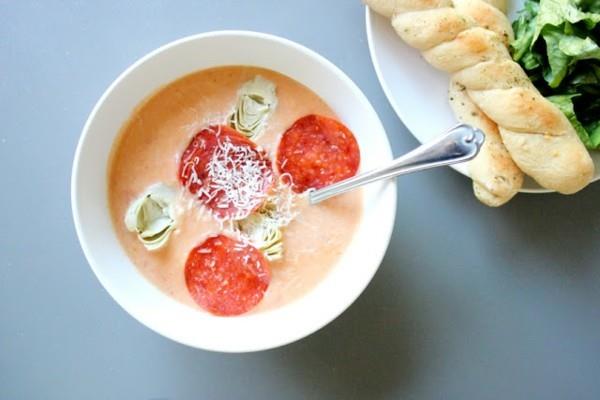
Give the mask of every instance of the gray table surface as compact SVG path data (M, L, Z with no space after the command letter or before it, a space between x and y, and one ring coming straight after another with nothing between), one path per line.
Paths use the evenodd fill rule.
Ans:
M600 399L600 182L571 197L552 195L521 195L502 209L488 209L472 197L468 180L448 168L405 177L400 180L397 222L390 247L380 269L367 290L342 316L314 335L284 348L253 354L227 355L191 349L159 336L129 317L105 292L89 268L80 249L72 223L69 196L71 162L80 131L91 108L108 84L129 64L157 46L189 34L218 29L250 29L276 34L295 40L323 54L349 74L370 99L383 120L396 155L417 145L389 106L377 80L369 58L364 26L364 10L357 0L249 1L231 0L88 2L76 1L0 1L0 211L0 399L326 399Z

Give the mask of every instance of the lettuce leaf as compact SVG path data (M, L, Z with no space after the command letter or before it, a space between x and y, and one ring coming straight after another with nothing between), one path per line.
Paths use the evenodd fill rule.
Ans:
M589 135L591 148L596 149L600 149L600 120L597 120L592 123L586 126L585 128Z
M539 11L539 3L532 1L527 1L519 14L518 19L513 24L513 29L515 33L515 40L510 44L514 60L518 61L526 56L535 59L535 57L531 51L534 35L536 31L537 15ZM533 62L530 59L529 63L533 66Z
M569 95L556 95L547 97L547 99L554 103L569 120L571 124L584 144L588 147L591 145L590 138L588 133L579 120L575 112L573 103L572 99L580 95L576 94L571 94Z
M515 38L510 47L512 56L526 71L534 85L566 115L586 147L600 150L600 45L600 0L527 0L514 23Z
M575 0L541 0L539 6L538 17L536 21L536 26L532 41L535 42L546 26L551 26L558 27L567 22L573 24L582 22L586 25L587 29L593 29L596 24L600 21L600 14L591 12L586 12L581 10L578 5L579 2Z
M555 104L568 119L581 140L588 149L600 149L600 120L597 120L585 126L582 124L577 115L574 108L573 99L579 97L579 94L568 94L566 95L555 95L546 97L554 104Z

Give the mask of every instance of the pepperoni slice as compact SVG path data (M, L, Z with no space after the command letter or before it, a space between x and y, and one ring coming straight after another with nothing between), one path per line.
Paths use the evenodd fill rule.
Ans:
M289 174L293 183L293 190L299 194L310 188L320 188L350 177L356 174L360 161L360 153L357 142L350 130L340 122L327 117L316 115L307 115L297 120L283 135L278 148L277 159L278 170L283 174Z
M224 316L238 315L247 312L260 302L270 283L270 272L268 263L260 251L252 246L223 235L219 235L209 238L191 251L185 265L185 279L188 290L195 302L208 311L214 314Z
M182 155L179 167L179 181L220 219L243 219L260 206L273 184L274 176L271 163L263 151L259 150L255 144L244 136L228 126L210 126L196 134Z

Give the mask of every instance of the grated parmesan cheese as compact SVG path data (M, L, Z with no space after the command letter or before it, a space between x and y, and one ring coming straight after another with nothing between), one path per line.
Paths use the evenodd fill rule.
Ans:
M235 140L219 127L209 127L212 138L200 135L194 139L191 145L191 157L186 160L182 168L181 176L185 181L186 188L208 207L215 218L220 221L231 220L238 220L246 217L264 201L274 179L270 162L263 154L262 150L244 141Z
M210 200L217 199L216 207L222 209L233 209L237 210L231 219L240 219L245 217L254 209L263 202L266 197L265 189L269 187L273 179L272 170L264 159L257 157L257 151L248 146L242 146L234 144L228 138L218 141L218 145L206 167L208 174L208 184L203 186L198 193Z

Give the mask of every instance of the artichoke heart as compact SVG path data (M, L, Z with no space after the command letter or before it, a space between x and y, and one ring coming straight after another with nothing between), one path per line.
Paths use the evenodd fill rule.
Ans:
M272 203L268 202L256 212L244 219L237 222L237 227L250 243L263 252L266 258L271 261L281 259L283 255L283 236L280 224L273 214L274 208Z
M277 104L276 89L275 84L257 75L253 80L246 82L239 90L237 103L235 108L228 121L230 126L251 139L255 139L263 133L266 121L270 114Z
M125 217L125 224L128 230L137 233L138 238L146 248L151 251L162 247L167 241L171 233L175 228L174 206L175 192L172 188L160 183L151 186L138 198L132 202L127 211Z

